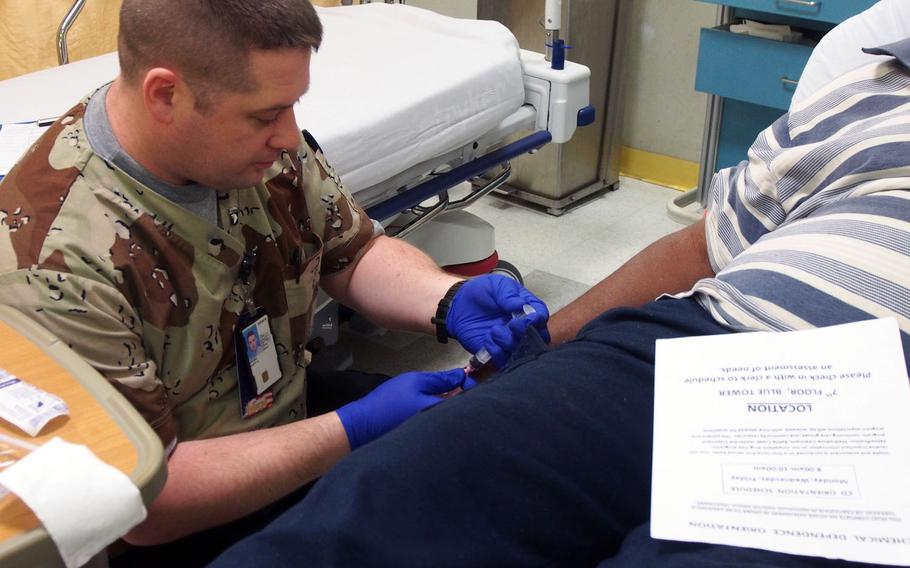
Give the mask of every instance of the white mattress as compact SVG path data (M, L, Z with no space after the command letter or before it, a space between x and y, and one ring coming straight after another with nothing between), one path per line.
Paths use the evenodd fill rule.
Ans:
M324 28L323 45L312 61L310 91L296 108L299 125L313 133L348 189L354 192L386 179L411 166L468 143L497 124L523 104L524 92L518 44L513 35L501 24L490 21L456 19L401 4L372 3L363 5L318 9Z
M513 35L499 23L451 18L410 6L377 3L318 10L324 26L324 43L312 62L310 91L295 108L300 126L312 132L346 185L352 192L371 186L425 160L467 144L522 106L524 95L518 45ZM59 116L94 88L114 78L118 71L116 52L0 82L0 123L28 121Z

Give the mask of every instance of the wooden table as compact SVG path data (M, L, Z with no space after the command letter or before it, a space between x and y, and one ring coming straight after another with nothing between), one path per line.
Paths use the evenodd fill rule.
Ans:
M47 425L37 437L32 438L9 423L0 420L0 433L37 445L56 437L89 447L98 458L124 472L140 490L144 502L148 505L164 485L165 471L162 446L157 436L131 405L100 375L62 342L14 309L0 305L0 367L21 379L63 399L69 407L69 416L56 418ZM19 566L62 565L57 549L33 513L13 494L0 499L0 565L7 567Z

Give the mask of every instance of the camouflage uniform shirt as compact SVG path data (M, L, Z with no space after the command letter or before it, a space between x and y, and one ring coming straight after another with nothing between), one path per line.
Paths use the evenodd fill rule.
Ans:
M310 332L319 276L344 269L366 250L374 235L373 224L343 189L314 140L305 132L298 152L284 152L257 187L217 193L220 228L149 189L97 154L88 143L82 122L88 98L59 118L0 183L0 301L19 310L63 340L125 395L167 444L174 441L214 437L288 422L305 416L305 346ZM232 334L247 293L268 314L283 376L273 388L274 406L246 419L241 418ZM238 279L241 259L254 248L258 257L247 289Z

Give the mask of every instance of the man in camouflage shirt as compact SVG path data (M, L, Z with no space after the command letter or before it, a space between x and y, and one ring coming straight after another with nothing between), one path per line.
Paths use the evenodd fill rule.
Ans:
M391 239L350 199L313 138L297 127L292 106L308 89L310 57L321 41L321 25L307 0L228 1L124 0L119 40L121 76L85 98L59 119L0 183L0 279L4 299L66 342L135 405L169 449L168 480L145 520L125 537L132 544L159 544L248 515L314 480L354 448L384 433L465 381L464 372L410 373L386 381L377 391L334 412L306 418L306 345L312 323L317 286L386 327L440 333L431 321L441 299L460 279L441 271L427 256L399 240ZM456 292L443 329L469 349L507 347L524 331L509 320L516 307L529 302L539 311L529 322L545 329L546 307L521 287L489 277L471 281ZM239 410L238 363L234 350L238 324L248 305L265 310L281 376L244 416Z

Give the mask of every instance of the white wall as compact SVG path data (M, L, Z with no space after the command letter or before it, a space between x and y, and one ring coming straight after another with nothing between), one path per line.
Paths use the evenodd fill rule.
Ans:
M628 33L624 78L625 111L623 131L623 145L691 161L699 161L707 95L694 91L694 84L699 28L714 26L716 5L690 0L633 0Z
M427 9L433 10L439 13L454 17L465 18L476 18L477 12L477 0L405 0L405 4Z

